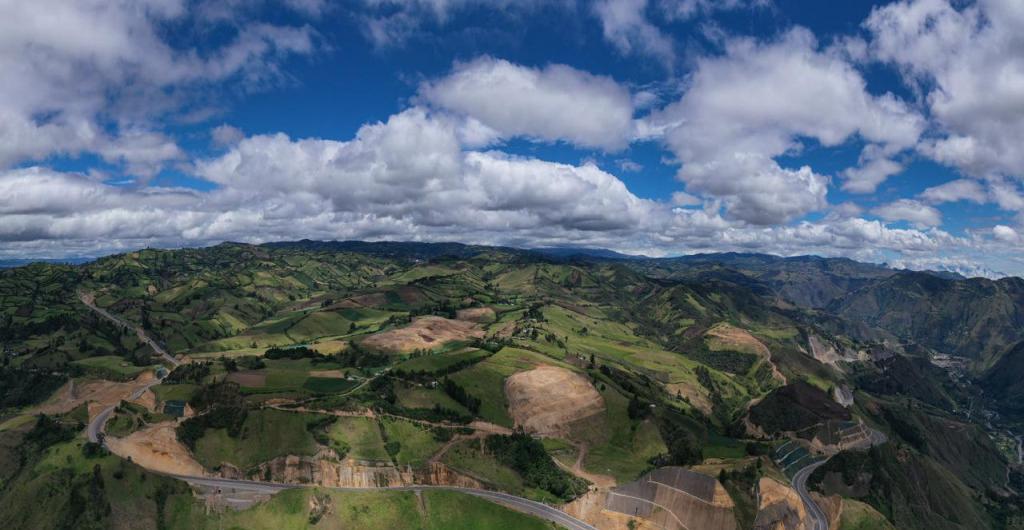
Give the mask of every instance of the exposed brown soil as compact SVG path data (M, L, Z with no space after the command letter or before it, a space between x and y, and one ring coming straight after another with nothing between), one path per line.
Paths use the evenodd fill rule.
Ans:
M419 349L432 349L451 341L483 336L483 331L478 329L474 323L465 321L453 320L435 316L424 316L416 319L408 326L371 335L362 341L362 346L381 351L395 353L407 353Z
M730 496L716 479L684 468L671 466L656 469L637 480L609 491L605 505L606 510L633 516L654 523L657 527L668 530L710 529L715 530L736 530L735 506Z
M309 485L314 484L327 487L345 487L368 488L407 486L416 484L453 486L480 489L484 487L482 483L471 477L453 470L442 463L434 462L415 469L408 466L400 468L392 465L367 465L347 458L338 462L332 451L323 450L313 457L292 455L276 458L260 465L245 473L229 465L223 465L218 474L225 478L268 480L274 482Z
M710 349L715 350L730 350L754 354L766 360L771 366L774 378L783 384L787 383L785 376L780 372L772 361L771 352L767 346L747 331L725 323L720 323L708 330L705 335Z
M586 522L599 530L630 530L630 521L636 530L665 530L661 526L652 521L604 509L608 493L604 491L592 491L563 506L562 510L570 515Z
M132 402L141 405L147 409L151 411L156 411L157 401L156 396L151 390L147 389L139 398Z
M491 307L479 307L477 308L471 308L461 309L456 312L457 318L459 320L481 323L489 323L496 320L496 313Z
M558 367L544 365L530 370L516 373L506 379L505 390L509 405L509 411L517 426L521 426L526 432L572 439L572 423L604 412L605 405L602 397L588 379L572 371Z
M810 527L807 523L811 522L804 509L803 503L795 490L768 477L762 477L759 483L760 501L754 527L757 530L803 530Z
M59 389L49 400L36 408L35 412L47 414L62 414L68 412L84 403L91 402L98 405L100 409L117 404L123 400L128 400L134 391L152 381L154 377L153 372L145 371L130 382L116 382L104 380L78 381L70 381ZM148 398L144 395L140 403L149 408Z
M821 339L815 335L808 336L808 343L812 356L821 363L835 366L837 363L843 359L839 352L829 343Z
M152 425L123 438L107 437L105 443L112 452L123 458L130 458L134 462L147 469L168 473L183 475L200 476L205 474L203 467L193 459L191 454L177 439L175 432L176 422L171 421Z
M256 388L264 387L266 383L266 373L252 370L244 370L230 373L226 378L228 381L233 382L245 387Z
M501 328L496 332L496 336L502 338L508 338L512 337L515 331L516 327L516 322L508 322L501 326Z
M816 492L810 492L811 497L820 508L824 511L829 523L829 528L839 528L839 524L842 511L843 503L842 497L838 495L831 495L827 497Z
M742 352L755 354L764 357L770 355L769 349L759 340L753 336L747 331L725 323L721 323L714 326L706 332L705 336L710 339L709 344L712 350L719 349L728 349Z

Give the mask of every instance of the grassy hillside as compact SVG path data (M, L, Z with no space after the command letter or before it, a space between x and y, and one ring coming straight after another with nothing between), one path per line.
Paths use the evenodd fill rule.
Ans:
M172 529L200 529L243 528L249 530L281 530L313 528L331 530L354 528L373 530L388 530L399 528L430 530L444 530L455 528L474 530L553 529L551 524L472 496L451 492L425 490L421 493L400 492L351 493L311 489L284 491L266 503L242 512L228 512L222 515L207 515L180 498L171 507L167 528Z
M865 502L899 528L972 528L1004 521L1019 498L1006 484L1006 459L991 439L997 435L1008 452L1005 416L1015 416L1022 370L1024 282L1010 279L996 282L903 272L842 260L734 255L628 260L458 245L302 242L266 245L225 244L203 249L145 250L112 256L82 266L37 265L0 271L0 399L0 457L0 517L16 526L59 524L15 514L18 504L48 488L62 489L54 504L75 505L72 495L98 499L81 513L52 515L112 524L96 491L116 459L82 463L80 438L61 439L44 448L20 439L35 427L34 408L68 381L127 380L161 362L133 331L116 328L78 300L88 292L100 307L138 327L193 366L195 375L152 387L157 401L184 400L199 414L176 431L201 465L211 470L228 463L246 472L282 455L334 454L362 461L421 468L434 457L496 488L554 502L580 494L550 457L577 473L623 484L660 465L703 465L733 473L726 488L742 505L741 521L754 518L747 466L795 432L810 439L830 420L862 421L886 434L891 442L866 454L839 454L816 477L816 487ZM364 497L292 491L255 510L225 516L220 525L302 527L314 505L326 508L317 527L331 528L335 521L413 521L421 527L503 527L506 516L489 509L445 520L446 503L477 501L439 495L387 494L397 508ZM534 443L489 446L474 421L515 428L507 385L510 377L542 366L559 367L593 388L591 414ZM211 525L170 485L162 508L168 528ZM109 426L112 434L127 434L147 423L141 411L124 407ZM956 367L958 356L988 370L979 387ZM875 515L851 509L843 525L862 528ZM155 491L147 490L136 511L156 514ZM832 398L835 389L849 389L855 404L845 408ZM782 473L766 458L753 475ZM952 369L932 363L939 352L953 355ZM986 415L982 405L999 402L1003 416ZM520 452L545 465L538 471L517 458ZM62 421L69 424L85 420L84 406ZM821 358L821 345L835 350Z

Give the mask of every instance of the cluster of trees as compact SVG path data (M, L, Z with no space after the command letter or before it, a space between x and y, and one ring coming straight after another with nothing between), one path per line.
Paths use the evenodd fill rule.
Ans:
M273 347L265 351L264 357L271 360L286 359L297 360L305 358L311 358L313 359L322 358L323 356L314 350L304 346L286 347L285 348Z
M587 491L588 484L584 480L567 473L559 468L545 450L542 443L521 431L517 431L511 435L491 435L486 440L486 448L500 463L517 471L523 478L527 486L545 490L566 501L572 500Z
M445 378L442 384L443 390L453 399L465 407L474 414L478 414L481 404L481 400L468 393L465 389L449 378Z
M164 382L168 384L179 384L186 383L201 384L205 377L210 374L212 362L194 362L179 365L166 376Z
M221 357L220 359L226 371L231 372L235 372L241 369L248 370L256 370L265 368L266 365L262 358L257 356L242 356L237 358L225 357Z
M641 420L647 417L651 411L651 404L635 395L630 398L627 408L627 413L630 419L635 420Z
M434 315L452 319L456 317L457 310L465 306L451 302L450 300L443 300L435 305L416 308L411 309L409 313L410 317L425 315Z
M67 379L66 375L55 375L51 372L6 367L0 369L0 409L22 407L38 403L44 400L65 383Z
M390 362L389 356L385 354L374 353L365 349L358 343L354 341L349 341L347 348L332 355L328 359L344 366L350 366L359 368L385 366Z
M652 463L657 467L670 465L683 466L698 464L703 461L702 446L702 441L704 433L699 422L675 412L664 409L660 411L658 419L659 431L668 448L668 453L652 458Z
M434 370L422 370L410 371L403 369L395 369L394 373L401 377L408 377L421 380L426 379L430 377L443 376L454 373L476 364L489 357L487 356L479 356L465 359L447 366L441 367Z
M11 315L5 313L0 319L0 342L23 340L36 335L49 335L62 329L69 330L78 330L81 324L78 317L72 313L58 313L39 320L20 322L15 325Z
M753 366L757 362L757 357L753 354L729 350L711 351L707 347L702 341L696 343L696 347L686 349L686 355L694 360L718 370L734 374L746 374Z
M284 348L275 347L267 350L264 357L271 360L284 359L298 360L308 358L315 363L335 362L344 366L360 367L374 367L387 365L390 361L389 355L376 353L363 348L359 343L350 340L347 348L331 355L324 355L305 346L299 346Z
M530 319L535 320L539 322L546 322L546 320L541 309L544 305L540 303L533 303L527 310L524 314L524 319Z
M71 482L69 489L69 495L64 512L57 527L62 529L95 528L104 528L113 510L105 493L105 484L102 474L102 469L99 464L95 464L90 475L75 477Z
M512 344L511 340L507 338L503 338L495 336L484 338L474 337L471 343L472 346L492 353L496 353L506 346Z
M31 430L25 436L24 441L33 445L40 451L50 446L63 442L70 441L84 426L80 424L69 426L45 414L39 414L35 424Z
M178 439L191 450L195 450L197 441L205 434L206 429L214 428L225 428L229 436L238 437L248 413L243 397L240 392L239 385L232 382L219 382L205 387L194 397L190 403L196 410L203 413L186 420L179 425L176 430Z

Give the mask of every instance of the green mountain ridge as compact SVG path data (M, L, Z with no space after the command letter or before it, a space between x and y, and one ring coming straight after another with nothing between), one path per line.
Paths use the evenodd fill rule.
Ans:
M797 431L799 440L836 440L838 429L858 422L883 432L888 442L867 452L839 453L811 481L822 491L865 501L899 528L996 528L1023 512L1003 425L982 404L1013 420L1022 370L1024 281L947 278L937 274L902 272L849 260L732 254L656 259L451 244L300 241L259 245L231 243L197 249L135 251L79 265L37 264L0 271L0 381L38 380L38 392L13 389L0 416L0 447L12 447L40 425L33 411L64 381L124 380L159 363L151 347L88 308L79 298L93 295L97 306L143 329L171 352L193 362L153 389L158 400L186 400L199 414L176 432L208 470L229 463L249 478L262 478L276 458L321 451L421 469L446 444L453 443L440 460L498 489L552 503L580 494L583 488L561 488L575 472L624 484L661 465L722 466L738 477L749 473L784 473L765 453ZM506 380L542 365L577 374L599 394L604 411L534 442L489 442L514 454L500 459L476 445L457 443L472 419L513 428L519 399L507 394ZM68 450L82 435L72 432L72 439L0 454L0 521L16 521L13 510L40 486L30 476L48 452ZM168 523L203 518L173 487L161 513L146 500L147 519ZM105 497L115 515L128 505L98 491L85 471L59 479L83 496ZM53 508L64 521L124 527L117 516L88 510L68 514ZM163 417L122 410L116 417L118 432L129 433ZM338 418L322 412L369 410L392 419ZM303 403L304 413L267 409L266 401ZM118 459L103 457L99 476L109 485ZM730 492L749 507L753 494L729 482ZM848 409L832 400L841 387L855 397ZM736 516L740 528L751 523L750 513ZM550 453L550 460L513 456ZM916 486L923 495L901 493Z

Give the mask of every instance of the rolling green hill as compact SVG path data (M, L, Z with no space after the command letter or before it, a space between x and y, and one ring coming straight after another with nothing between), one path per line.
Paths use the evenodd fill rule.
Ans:
M1008 430L1020 419L1024 282L1014 279L994 281L898 271L848 260L734 254L636 260L598 252L539 252L468 245L299 241L264 245L226 244L201 249L139 250L80 265L38 264L0 271L0 382L5 382L0 416L0 521L47 527L84 518L120 528L116 514L138 512L169 527L209 527L213 521L195 509L180 484L159 480L124 498L96 492L99 479L110 485L114 472L142 481L144 470L126 471L109 455L85 458L82 434L73 430L47 446L20 443L37 425L35 406L59 402L61 385L126 382L163 362L132 330L120 329L79 301L93 295L97 306L137 327L186 363L201 360L187 380L153 386L154 406L180 399L198 414L174 431L197 462L212 472L227 463L249 477L277 471L286 457L346 459L423 474L438 461L488 486L554 503L580 495L583 482L627 484L657 466L680 465L732 472L784 476L779 466L763 455L792 437L831 441L836 426L862 422L890 440L869 452L841 452L815 475L816 488L866 503L897 527L972 528L990 526L1020 513L1020 497L1007 480ZM302 526L311 506L330 502L337 510L386 510L368 498L302 490L223 519L243 527L265 519L284 526ZM434 494L413 505L421 525L534 525L484 504L466 512L464 522L447 520L438 507L479 502ZM489 447L484 437L520 426L523 403L544 403L546 398L568 410L537 442ZM593 390L546 388L542 397L510 395L508 379L543 365L570 372ZM37 521L16 511L25 499L59 483L70 494L96 498L96 507L69 514L57 509ZM749 525L753 493L730 485L746 507L736 520ZM853 403L837 403L838 388L853 396ZM985 373L978 380L956 360ZM410 503L410 496L395 494L389 503ZM59 497L53 504L76 505L73 497ZM583 394L593 403L572 404ZM62 423L76 421L51 412Z

